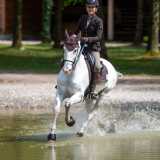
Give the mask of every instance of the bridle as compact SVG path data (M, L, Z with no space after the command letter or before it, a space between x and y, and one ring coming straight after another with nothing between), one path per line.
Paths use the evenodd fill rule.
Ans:
M64 59L63 60L63 64L66 62L70 62L74 70L77 64L77 62L78 62L80 57L83 52L83 51L86 46L86 45L81 46L79 41L78 44L79 47L77 47L76 52L77 52L75 57L73 61L72 60ZM64 45L64 47L65 47L65 46ZM74 51L73 50L73 52L74 52Z

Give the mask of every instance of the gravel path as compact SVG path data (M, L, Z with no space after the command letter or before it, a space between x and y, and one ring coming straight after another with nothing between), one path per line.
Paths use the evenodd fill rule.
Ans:
M47 113L52 111L53 101L55 93L55 89L54 87L56 83L56 79L57 75L39 74L0 74L0 113L3 114L23 112L28 113ZM100 103L104 104L108 103L117 104L140 104L138 103L145 104L150 104L154 107L160 104L160 76L125 76L120 79L116 87L108 94L103 97ZM122 105L126 107L129 105Z

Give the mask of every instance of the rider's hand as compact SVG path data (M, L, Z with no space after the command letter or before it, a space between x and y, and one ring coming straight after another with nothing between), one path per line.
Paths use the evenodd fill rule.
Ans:
M86 37L81 37L81 41L86 43L87 41L88 43L88 38Z

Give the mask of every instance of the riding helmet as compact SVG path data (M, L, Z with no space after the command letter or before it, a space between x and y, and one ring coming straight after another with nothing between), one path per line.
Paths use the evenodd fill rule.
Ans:
M86 5L95 5L97 8L99 5L99 1L97 0L86 0Z

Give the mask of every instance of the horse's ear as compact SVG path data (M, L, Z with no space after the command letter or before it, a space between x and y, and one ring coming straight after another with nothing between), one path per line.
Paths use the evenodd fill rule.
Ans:
M65 39L69 39L69 35L67 29L65 29Z
M77 36L78 40L82 39L81 38L81 31L80 31Z

